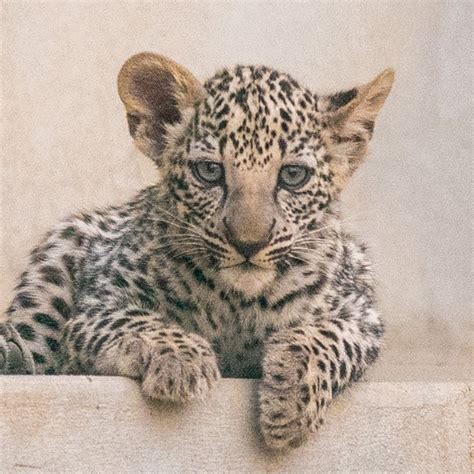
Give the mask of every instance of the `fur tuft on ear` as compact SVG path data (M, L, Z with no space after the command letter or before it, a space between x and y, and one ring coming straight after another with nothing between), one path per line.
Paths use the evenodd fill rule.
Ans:
M125 106L130 133L138 149L151 158L160 166L160 156L167 144L168 127L181 121L185 109L192 107L200 101L204 94L202 86L189 71L172 60L160 55L145 52L133 56L127 60L120 70L118 77L118 93Z
M395 74L393 69L386 69L372 81L362 86L343 92L320 98L318 102L318 108L322 113L323 135L331 156L335 183L337 187L341 190L347 180L362 162L367 153L369 143L372 137L375 120L385 101L393 85Z

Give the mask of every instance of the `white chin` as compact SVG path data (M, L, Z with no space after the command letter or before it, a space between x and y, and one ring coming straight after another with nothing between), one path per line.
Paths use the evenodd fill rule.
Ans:
M248 269L238 266L234 267L222 269L219 273L223 283L228 286L240 292L249 296L253 296L260 293L274 281L275 275L274 270L268 269L262 269L257 267Z

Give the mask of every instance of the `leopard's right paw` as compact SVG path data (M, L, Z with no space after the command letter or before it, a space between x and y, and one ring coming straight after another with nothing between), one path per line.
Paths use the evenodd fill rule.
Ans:
M22 342L21 337L15 329L8 323L0 323L0 374L34 374L34 362L31 353Z
M153 341L152 345L145 363L145 371L142 382L142 389L145 395L155 399L165 400L175 402L185 402L195 398L202 398L220 376L215 355L207 341L194 334L186 334L179 330L161 330Z

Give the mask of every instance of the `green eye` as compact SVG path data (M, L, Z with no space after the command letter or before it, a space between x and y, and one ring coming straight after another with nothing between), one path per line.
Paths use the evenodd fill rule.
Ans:
M293 165L288 165L283 167L280 171L278 180L281 187L287 188L291 190L296 189L301 187L309 181L310 175L309 169L303 166Z
M192 170L195 177L201 181L207 184L216 184L221 182L223 178L224 174L224 170L222 164L210 161L200 161L192 164Z

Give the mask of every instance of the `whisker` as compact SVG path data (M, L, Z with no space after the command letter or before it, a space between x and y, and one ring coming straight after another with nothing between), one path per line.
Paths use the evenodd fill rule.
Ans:
M186 228L194 230L194 232L200 235L203 235L202 232L201 228L191 222L187 221L186 221L164 209L158 206L156 208L160 211L165 213L168 216L176 221L177 221L183 224ZM208 214L203 220L203 222L205 222L212 217L212 214Z
M203 235L199 232L194 231L196 230L191 229L187 226L183 226L182 224L178 224L175 222L170 221L163 219L158 219L158 222L163 222L167 224L177 228L181 230L182 231L183 229L188 231L190 233L196 235L200 237L203 237Z
M322 242L327 242L327 240L325 239L312 239L308 238L306 239L300 239L295 241L292 247L294 247L295 245L314 244L318 244Z
M193 224L186 221L171 213L165 209L158 206L154 207L159 211L163 212L170 217L175 220L182 223L187 226L192 227L193 227L199 230L199 228Z
M315 252L308 252L311 251L315 251L316 249L309 247L295 246L290 250L292 251L296 250L297 251L302 251L304 252L313 254ZM291 253L290 251L289 253Z
M193 237L196 238L198 237L192 234L188 233L176 234L171 234L170 232L170 234L159 236L158 235L157 240L160 239L174 239L182 237L193 238Z
M193 257L205 255L209 255L206 249L189 249L187 250L174 255L175 258L186 257Z
M304 258L296 254L290 254L289 256L292 258L299 260L309 265L309 264L313 263L311 261Z
M188 247L192 249L199 249L204 250L211 255L223 257L226 254L221 250L215 248L203 239L190 236L185 238L175 239L157 248L157 249L175 246L175 250L179 251L183 248Z

